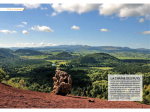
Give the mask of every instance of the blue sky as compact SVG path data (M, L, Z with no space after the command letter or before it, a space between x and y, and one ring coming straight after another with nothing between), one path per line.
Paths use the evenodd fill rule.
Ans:
M44 46L69 45L74 45L78 44L82 45L99 46L117 46L135 48L146 48L150 49L150 8L149 4L143 4L139 5L129 4L131 5L125 4L114 5L94 4L66 4L68 5L62 4L0 4L0 8L25 8L25 11L0 11L0 47L31 47Z

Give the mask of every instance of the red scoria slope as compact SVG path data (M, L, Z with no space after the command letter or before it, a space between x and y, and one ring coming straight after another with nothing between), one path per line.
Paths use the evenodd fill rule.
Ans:
M119 101L110 101L98 99L91 98L86 97L72 96L65 96L55 95L48 93L37 92L25 90L23 90L11 87L0 83L0 108L150 108L150 105L141 104L136 102L124 101L123 102ZM92 101L94 99L95 102L89 102L90 98Z

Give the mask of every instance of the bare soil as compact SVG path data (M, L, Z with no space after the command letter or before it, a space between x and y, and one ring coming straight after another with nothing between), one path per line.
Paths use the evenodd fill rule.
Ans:
M0 108L150 108L150 105L142 104L136 102L126 101L113 101L103 100L95 98L84 97L78 96L72 96L70 95L66 96L56 95L48 93L37 92L26 90L19 89L9 86L0 83Z

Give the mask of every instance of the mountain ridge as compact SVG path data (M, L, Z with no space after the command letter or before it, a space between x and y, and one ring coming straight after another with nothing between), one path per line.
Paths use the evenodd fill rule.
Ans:
M22 48L18 47L11 47L10 49L14 50L21 49L28 49L41 50L45 50L60 49L70 51L75 51L80 49L89 50L93 50L108 51L108 52L115 51L113 52L122 51L130 51L137 52L137 51L141 52L139 51L144 52L150 52L150 49L142 48L137 48L135 49L127 47L112 46L95 46L81 45L60 45L58 46L51 46L37 47L26 47Z

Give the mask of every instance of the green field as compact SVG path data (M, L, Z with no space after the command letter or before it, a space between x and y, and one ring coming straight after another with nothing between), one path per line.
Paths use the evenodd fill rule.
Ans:
M65 64L69 61L63 60L47 60L45 61L52 62L54 64L58 65Z
M98 69L107 70L115 68L113 67L75 67L70 70L94 70Z
M150 60L150 58L138 57L117 57L115 58L122 59L141 59Z
M36 55L34 56L20 56L21 58L30 59L43 59L48 57L48 55Z

